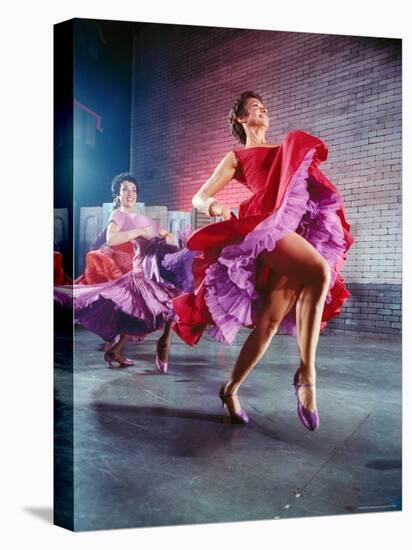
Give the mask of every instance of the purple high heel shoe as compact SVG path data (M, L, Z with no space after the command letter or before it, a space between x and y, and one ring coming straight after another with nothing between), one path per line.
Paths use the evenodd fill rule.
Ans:
M110 368L121 368L128 367L134 365L134 362L131 360L126 358L119 354L117 354L112 351L108 351L104 353L104 360L108 363Z
M163 373L166 374L168 370L168 363L169 362L160 360L159 356L158 343L157 344L156 349L155 364L158 370Z
M246 411L243 409L238 413L234 410L233 403L228 400L232 397L232 394L226 394L226 389L224 384L220 389L219 396L222 402L222 407L226 406L231 418L232 422L238 424L247 424L249 421L249 417Z
M158 356L158 354L156 354L155 360L155 364L158 370L163 373L166 374L168 370L168 362L161 361Z
M317 410L310 411L304 407L300 400L298 392L300 388L307 387L314 387L314 384L302 384L298 383L299 369L295 373L293 381L293 385L295 389L295 394L297 398L297 411L298 417L301 422L307 430L313 431L318 430L320 422L319 415Z

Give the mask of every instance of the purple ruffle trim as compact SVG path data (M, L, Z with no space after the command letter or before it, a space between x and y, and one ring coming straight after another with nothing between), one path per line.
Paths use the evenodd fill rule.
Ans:
M58 303L61 306L65 308L73 308L73 285L55 285L53 291L54 289L54 301Z
M196 255L196 253L185 248L180 249L174 245L167 244L163 238L155 238L148 242L142 254L142 269L146 277L151 280L160 283L170 283L181 291L187 292L192 290L194 285L194 279L192 271L193 260ZM134 270L136 271L136 255L134 262Z
M130 272L117 279L109 282L93 285L55 286L54 291L55 301L64 307L74 307L74 314L75 322L92 331L107 341L111 341L119 334L128 334L134 336L142 336L163 327L165 322L175 320L175 314L170 301L181 292L169 284L162 284L146 279L143 274Z
M166 254L163 259L162 265L167 273L168 280L172 282L176 287L185 292L193 291L194 285L194 278L192 269L193 261L197 254L197 252L184 248L183 248L174 253Z
M162 327L165 322L175 320L175 315L171 305L171 299L178 295L178 291L170 285L162 285L146 279L143 275L130 272L111 282L97 285L89 285L84 287L87 291L79 288L80 285L74 288L75 300L75 322L97 334L106 340L112 340L116 335L125 333L138 336L150 333Z
M312 244L329 263L332 273L331 289L336 280L336 265L345 253L346 248L342 227L336 211L340 208L340 197L308 176L308 171L314 157L315 149L311 149L306 155L291 181L285 198L277 211L266 218L249 233L241 243L224 247L216 263L207 269L204 283L206 291L205 301L216 326L209 329L209 334L220 343L231 344L241 326L252 326L254 314L259 308L260 297L255 287L256 273L256 261L259 254L265 250L271 251L275 248L277 241L292 232L296 231ZM295 312L291 311L282 324L282 330L293 335L296 331Z
M174 320L176 316L172 307L171 300L183 291L190 291L193 287L192 265L195 254L186 248L180 249L176 246L166 243L164 238L157 237L151 240L139 239L139 245L133 260L133 270L119 278L105 283L90 285L54 286L54 300L62 306L74 309L75 322L92 331L108 341L112 341L118 334L128 334L142 340L142 336L163 327L165 322Z

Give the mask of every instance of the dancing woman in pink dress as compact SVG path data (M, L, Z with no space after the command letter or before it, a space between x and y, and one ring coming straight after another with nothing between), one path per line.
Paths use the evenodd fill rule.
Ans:
M74 296L75 322L93 332L106 341L104 359L112 366L126 367L134 363L123 355L124 346L130 338L140 339L152 332L163 328L163 333L157 342L155 360L156 367L165 374L168 369L168 357L171 339L171 324L175 317L171 299L192 286L191 266L194 254L184 248L179 250L173 243L174 238L172 234L160 228L154 220L135 212L138 187L135 178L130 174L120 174L113 179L112 188L115 199L115 207L110 216L105 236L106 245L88 254L85 272L71 288L55 286L55 298L61 305L70 307Z
M234 103L230 116L232 134L246 147L228 153L193 198L193 207L211 216L221 215L225 221L209 225L195 232L188 241L188 248L202 253L195 266L197 286L195 293L186 293L174 299L173 304L179 319L175 329L183 340L192 345L198 341L204 329L209 325L211 335L220 342L231 344L241 325L253 328L242 348L231 375L220 390L220 399L229 412L233 422L246 424L249 419L238 398L238 392L243 382L262 357L280 326L290 333L296 333L301 363L293 378L299 419L306 428L312 431L319 427L315 387L316 380L315 359L320 329L332 317L338 313L349 294L339 273L353 240L339 193L317 166L327 158L327 146L319 139L299 130L288 133L280 145L267 143L266 136L269 123L267 110L260 95L245 91ZM239 206L239 220L213 196L226 187L234 178L248 187L253 195Z
M168 248L169 253L175 251L172 247L166 245L173 245L174 239L172 234L158 227L156 223L146 216L134 212L136 204L138 191L137 181L129 174L121 174L112 181L112 191L115 197L115 208L110 215L106 235L107 248L111 251L114 259L123 273L134 272L133 279L138 272L146 276L144 264L149 247L156 241L155 248L159 246L160 242ZM155 362L158 369L162 372L167 372L168 364L168 357L171 339L171 316L167 308L162 314L164 318L164 331L157 343ZM112 361L119 361L119 351L121 352L130 335L123 334L118 343L105 352L105 359L110 365ZM156 289L156 285L151 285L155 291L151 293L155 299L164 288ZM127 365L130 361L120 355L120 364ZM147 294L144 298L147 302L154 299ZM158 278L154 283L167 282Z

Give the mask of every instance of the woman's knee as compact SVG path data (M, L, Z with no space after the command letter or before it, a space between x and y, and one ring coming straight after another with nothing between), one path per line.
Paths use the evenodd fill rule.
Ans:
M261 327L267 336L271 336L275 335L280 325L281 321L277 316L276 316L267 315L262 318L260 323Z
M328 289L330 284L331 276L331 272L330 267L326 260L322 258L315 262L311 267L308 273L309 279L310 284L316 286L321 289Z

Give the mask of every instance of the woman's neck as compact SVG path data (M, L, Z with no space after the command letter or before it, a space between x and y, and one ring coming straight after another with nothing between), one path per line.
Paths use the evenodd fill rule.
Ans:
M266 128L258 128L254 129L246 127L245 129L246 137L246 142L245 146L247 147L263 145L268 144L265 136L266 132Z

